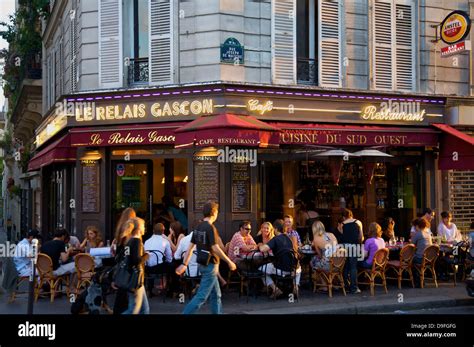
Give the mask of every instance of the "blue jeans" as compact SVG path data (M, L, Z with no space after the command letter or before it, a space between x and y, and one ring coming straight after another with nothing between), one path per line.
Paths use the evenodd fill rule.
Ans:
M149 314L150 310L148 301L146 293L145 286L142 286L134 292L128 292L128 309L121 314Z
M192 300L187 304L182 314L192 314L197 312L208 299L210 299L211 311L214 314L222 314L221 292L217 275L219 270L219 265L210 263L208 266L199 265L199 270L201 274L201 280L199 288Z
M358 258L356 257L347 257L345 266L344 271L344 280L347 287L349 281L350 279L350 285L349 290L352 292L357 290L358 289L357 282L357 264Z

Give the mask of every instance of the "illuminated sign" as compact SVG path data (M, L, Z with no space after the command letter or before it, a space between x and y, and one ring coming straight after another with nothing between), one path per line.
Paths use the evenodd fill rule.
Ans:
M406 106L400 105L397 109L393 108L386 108L382 107L379 111L376 106L371 105L364 108L360 114L360 118L364 120L377 121L401 121L422 122L424 121L426 112L425 109L419 110L419 106L415 105L411 105L411 103L398 103L394 105L403 104L410 104Z
M463 11L453 11L445 18L441 24L441 38L445 43L449 44L453 44L458 42L462 40L469 34L471 23L470 19L467 13Z
M212 99L202 99L200 100L168 101L166 102L144 103L117 104L96 106L94 102L64 102L65 106L57 106L64 108L72 113L75 117L76 122L80 123L100 121L133 120L146 119L152 120L160 117L179 116L197 116L207 114L212 114L214 111L214 103Z
M62 114L56 114L54 118L50 120L37 132L36 139L36 147L38 147L45 143L49 139L59 132L61 130L66 127L67 123L67 119L66 115Z
M260 103L260 101L256 99L252 99L247 102L247 107L249 111L253 111L257 112L261 115L265 114L265 113L273 110L273 101L268 101L264 103Z

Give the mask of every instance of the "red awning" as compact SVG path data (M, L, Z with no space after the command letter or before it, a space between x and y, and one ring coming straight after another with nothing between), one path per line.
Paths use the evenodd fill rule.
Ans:
M440 138L440 147L439 170L474 170L474 138L446 124L431 124L435 127L443 132Z
M32 171L40 169L42 167L49 165L53 163L70 163L76 161L76 149L70 147L70 135L65 135L49 145L36 154L29 162L28 167L28 171Z
M166 144L174 144L175 140L175 136L174 131L187 123L185 122L163 122L158 123L135 125L124 125L112 127L113 126L99 128L95 127L81 128L75 128L70 130L71 142L71 147L77 147L86 146L91 147L137 145Z
M361 125L341 125L308 123L274 122L270 124L281 129L280 138L280 145L288 144L295 145L309 145L336 146L384 146L388 147L429 146L437 146L438 142L438 132L432 129L425 127L392 127Z
M221 115L203 116L176 130L176 140L175 147L179 148L196 146L200 147L217 146L236 146L259 147L278 147L278 136L273 136L280 131L278 128L258 120L251 116L227 114L219 114Z

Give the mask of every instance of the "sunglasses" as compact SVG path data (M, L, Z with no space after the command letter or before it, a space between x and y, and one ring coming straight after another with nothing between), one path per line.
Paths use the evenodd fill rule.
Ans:
M244 229L250 231L248 230L253 230L250 228L244 228Z

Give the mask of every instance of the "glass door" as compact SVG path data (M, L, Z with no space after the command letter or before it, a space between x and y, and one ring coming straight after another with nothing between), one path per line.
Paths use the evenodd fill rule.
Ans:
M115 231L116 224L123 210L128 207L132 207L136 212L137 216L146 220L146 231L152 231L152 216L153 190L152 186L153 168L153 164L151 160L134 160L132 161L112 161L112 173L113 177L112 198L112 222L113 230Z

